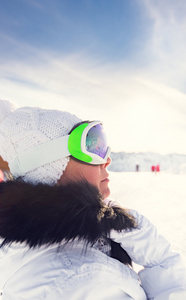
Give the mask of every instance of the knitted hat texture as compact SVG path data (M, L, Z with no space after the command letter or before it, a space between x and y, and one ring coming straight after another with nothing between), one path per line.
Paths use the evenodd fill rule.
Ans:
M0 124L4 118L5 118L12 112L17 108L16 104L13 103L13 102L6 100L1 100L0 98Z
M33 147L44 143L51 140L56 139L68 134L74 125L82 121L74 115L70 114L70 113L57 110L49 110L36 107L23 107L17 109L7 116L0 124L0 154L3 158L3 159L9 163L27 150ZM53 161L30 171L25 174L22 174L21 178L26 182L37 183L43 183L51 185L55 185L62 175L69 161L69 156L55 161ZM11 174L15 177L13 173Z

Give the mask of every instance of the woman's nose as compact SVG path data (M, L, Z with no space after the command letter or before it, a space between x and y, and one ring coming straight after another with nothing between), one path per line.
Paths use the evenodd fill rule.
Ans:
M110 165L111 161L111 159L112 158L108 157L106 162L100 166L103 168L106 168Z

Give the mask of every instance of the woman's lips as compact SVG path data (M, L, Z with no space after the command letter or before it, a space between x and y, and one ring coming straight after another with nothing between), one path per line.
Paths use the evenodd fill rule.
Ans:
M101 181L104 182L109 182L110 181L108 177L103 180Z

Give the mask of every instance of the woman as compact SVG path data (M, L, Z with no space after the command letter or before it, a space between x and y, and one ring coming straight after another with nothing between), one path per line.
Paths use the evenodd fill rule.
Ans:
M0 288L1 299L17 300L24 299L61 299L78 300L133 299L137 300L154 299L179 299L180 293L183 295L186 284L185 270L183 266L179 255L170 251L168 243L144 217L133 211L127 211L108 199L110 192L107 168L110 163L110 149L107 144L101 122L83 122L75 116L65 112L27 107L17 109L5 116L0 125L0 154L8 164L14 179L0 184L0 234L1 238L0 261ZM146 267L139 274L135 273L131 267L131 260Z

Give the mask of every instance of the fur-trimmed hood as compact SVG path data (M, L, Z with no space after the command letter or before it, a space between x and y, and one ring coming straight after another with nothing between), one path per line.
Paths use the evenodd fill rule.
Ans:
M78 183L72 183L65 186L57 186L53 187L41 184L35 185L23 182L14 181L0 183L0 236L3 241L3 245L8 243L17 242L25 242L31 247L47 244L59 243L65 240L82 239L89 243L94 243L101 235L109 236L110 230L113 229L119 231L123 229L129 229L135 227L135 219L126 211L116 206L109 207L105 205L97 188L85 181Z

